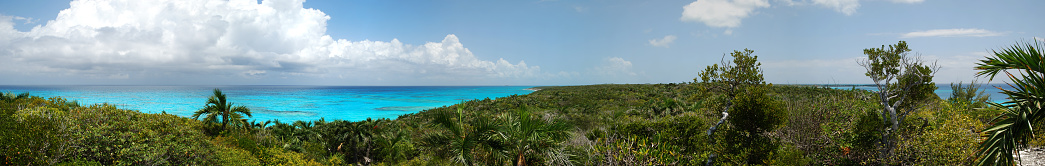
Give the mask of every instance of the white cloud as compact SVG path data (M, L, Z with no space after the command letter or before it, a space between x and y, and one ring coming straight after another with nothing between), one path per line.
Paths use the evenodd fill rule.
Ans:
M1037 37L1033 37L1034 40L1036 40L1040 41L1045 42L1045 38Z
M853 15L860 6L859 0L813 0L814 4L834 9L835 11L840 12L846 15Z
M656 47L660 47L669 48L672 43L677 39L677 37L673 35L668 35L660 39L653 39L649 40L649 44Z
M619 77L622 76L635 76L638 74L633 71L633 67L632 62L623 59L619 57L613 57L604 59L603 65L595 68L594 69L595 74L603 76Z
M729 28L738 27L741 25L741 20L753 14L755 9L760 8L764 8L771 7L767 0L697 0L683 7L684 10L680 19L683 21L701 22L711 27L725 27Z
M999 36L1004 34L987 30L981 29L935 29L933 30L919 31L906 33L899 36L902 38L929 37L980 37Z
M470 78L532 77L540 71L539 66L529 66L524 62L512 63L502 59L490 61L480 59L465 47L456 35L450 34L439 42L430 42L420 45L404 44L395 39L388 41L352 41L332 38L326 34L326 21L331 18L319 10L302 8L303 0L264 0L260 5L254 0L211 1L207 0L101 0L97 1L72 1L69 9L62 10L55 19L26 32L15 30L13 20L22 20L26 18L0 15L0 59L6 59L0 63L10 72L21 71L119 78L134 78L139 75L158 75L171 74L240 76L263 77L269 75L285 75L323 77L362 76L378 74L413 75L424 77Z

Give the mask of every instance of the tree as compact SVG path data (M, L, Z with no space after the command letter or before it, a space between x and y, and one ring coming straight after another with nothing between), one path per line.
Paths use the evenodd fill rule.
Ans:
M986 103L990 100L989 95L986 95L984 90L981 89L982 85L977 83L974 81L966 85L961 82L957 84L951 83L952 93L951 97L948 98L947 101L954 105L959 106L965 108L981 108L986 107Z
M988 75L991 81L997 74L1004 72L1013 83L1007 84L1015 90L1004 90L1000 93L1006 94L1010 100L1002 103L988 103L991 105L1000 108L1003 112L994 119L992 125L983 130L987 138L980 144L978 154L978 165L1014 165L1013 161L1014 157L1013 152L1027 147L1027 144L1034 135L1033 130L1034 124L1040 124L1045 118L1045 111L1042 111L1045 100L1045 76L1045 51L1041 50L1045 45L1035 42L1034 44L1026 43L1022 45L1018 44L1001 51L993 51L995 57L989 57L985 60L981 60L976 69L980 70L976 76ZM1016 70L1016 74L1011 73L1010 70Z
M7 101L11 100L11 101L19 99L27 98L31 97L30 96L28 92L22 93L15 95L16 94L9 92L5 92L7 93L0 93L0 101Z
M492 122L489 117L485 117L475 114L467 114L463 111L464 103L456 105L456 111L444 110L435 112L434 117L431 123L446 130L446 132L437 132L425 138L425 142L432 148L431 150L441 156L466 165L476 165L475 156L486 156L489 158L507 158L500 153L505 147L493 139L496 136L500 135L501 126Z
M871 78L878 90L877 95L883 108L881 112L882 119L887 126L882 128L880 156L886 158L891 157L897 142L896 135L899 131L899 125L903 123L907 115L923 106L923 101L934 96L935 85L932 81L933 75L939 68L936 64L926 64L916 57L908 56L910 51L905 41L899 41L897 44L875 48L863 49L868 58L857 62L866 69L865 75Z
M735 51L730 54L733 58L732 64L726 61L721 62L721 67L717 64L708 67L700 74L700 82L705 83L705 90L721 92L725 96L723 116L720 121L710 128L707 132L712 144L716 144L713 135L720 125L727 121L734 127L726 132L726 143L732 145L740 145L740 149L726 149L733 154L742 154L748 164L761 164L777 146L772 139L765 134L774 130L784 123L786 119L786 112L782 108L780 102L767 95L767 86L763 79L762 71L757 60L757 56L752 55L753 50L746 49L742 51ZM715 157L714 153L708 155L707 165L711 165Z
M509 148L510 155L514 155L516 166L526 165L527 156L531 156L551 153L560 146L560 142L569 137L569 126L561 121L557 121L547 122L532 116L525 106L522 110L517 110L514 116L510 114L503 114L502 116L507 125L502 130L506 144Z
M218 116L221 116L220 121L222 125L221 130L225 130L230 121L237 121L234 123L243 123L242 119L242 115L246 115L247 117L251 117L251 111L244 106L233 106L233 103L226 102L226 95L222 93L220 89L214 89L213 96L210 96L204 108L195 112L192 116L197 120L202 115L206 114L206 117L202 120L205 122L218 122Z

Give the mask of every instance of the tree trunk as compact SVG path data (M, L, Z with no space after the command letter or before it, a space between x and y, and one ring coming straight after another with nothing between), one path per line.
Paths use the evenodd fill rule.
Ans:
M520 151L517 156L517 159L516 166L524 166L525 164L524 155L524 151Z
M893 139L892 135L896 134L899 128L899 123L895 108L887 105L884 106L883 115L886 115L887 112L889 116L884 117L883 121L888 122L890 126L886 128L882 135L882 147L879 158L883 161L888 160L892 155L897 140Z

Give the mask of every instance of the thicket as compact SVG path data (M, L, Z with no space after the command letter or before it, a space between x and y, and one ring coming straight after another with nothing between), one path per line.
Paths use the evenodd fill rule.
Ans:
M106 105L81 106L60 98L45 99L31 96L6 98L1 102L0 131L0 156L5 164L24 165L48 165L66 163L94 163L106 165L203 165L226 164L263 165L332 165L353 164L376 165L448 165L471 163L477 165L702 165L709 153L745 148L744 144L729 140L728 134L718 134L714 137L723 141L711 146L706 131L721 118L721 107L710 107L719 96L703 89L705 84L678 84L602 85L547 87L527 95L514 95L495 99L473 100L402 116L395 120L383 119L354 122L340 120L252 123L230 127L225 131L217 131L220 125L167 114L147 114ZM815 164L842 165L879 163L873 144L879 137L874 131L877 120L867 120L869 113L881 109L872 92L855 89L842 90L811 86L766 85L766 96L781 102L788 119L777 129L764 134L778 146L761 161L771 165L800 165ZM932 105L908 117L893 163L936 165L969 164L975 159L975 149L982 127L994 115L974 98L934 99ZM715 161L721 165L741 165L749 163L749 154L742 153L724 153Z

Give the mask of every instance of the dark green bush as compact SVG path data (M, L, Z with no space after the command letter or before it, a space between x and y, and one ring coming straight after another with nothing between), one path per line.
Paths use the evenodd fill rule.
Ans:
M882 123L881 116L878 112L874 111L865 111L859 118L856 123L853 130L854 135L852 142L855 148L858 148L864 150L874 150L876 145L881 138L882 134L880 128L886 127L884 123Z

